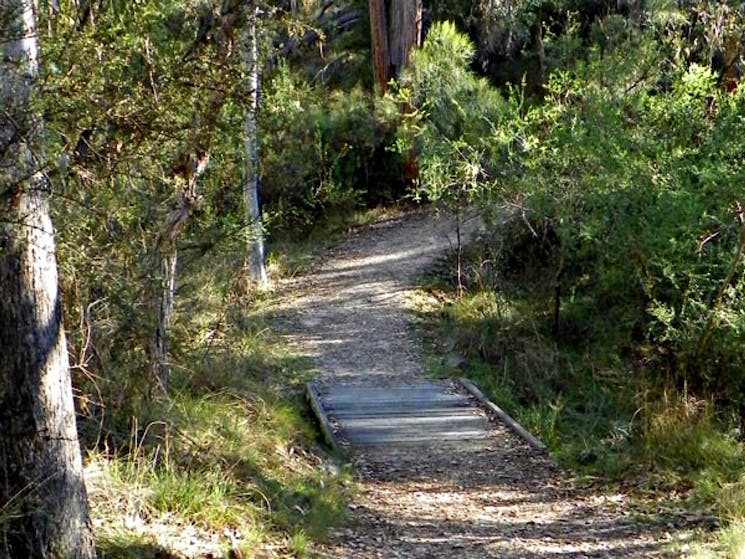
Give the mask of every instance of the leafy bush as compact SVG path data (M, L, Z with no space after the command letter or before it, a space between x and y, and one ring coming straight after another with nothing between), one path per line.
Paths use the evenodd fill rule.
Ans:
M710 67L666 56L658 37L633 32L550 77L544 99L528 103L517 88L494 114L491 128L469 144L483 146L480 168L492 170L473 195L487 220L491 233L467 255L463 277L470 292L443 307L440 345L464 356L458 362L489 394L543 439L560 461L581 471L613 480L634 480L634 487L686 501L699 511L716 509L723 523L742 524L743 426L745 359L740 347L745 336L745 215L742 209L745 143L744 92L725 92L718 75ZM423 142L423 162L438 155L436 144Z
M492 145L488 140L504 104L500 94L485 79L477 77L470 69L469 65L474 52L473 46L465 35L458 32L451 22L442 22L432 26L421 49L413 53L411 69L403 76L400 85L399 100L414 111L401 129L400 142L407 148L413 147L419 155L421 187L420 194L433 201L442 201L451 209L473 200L489 187L493 161L489 156Z
M741 203L743 178L742 153L744 95L721 93L711 71L698 65L678 68L670 92L661 92L656 85L662 76L648 71L657 64L647 41L636 44L630 43L614 58L596 58L572 71L554 73L548 85L548 103L528 108L522 121L513 124L521 136L510 140L523 172L506 178L503 184L522 207L521 213L532 223L548 223L557 236L558 269L556 289L565 295L561 301L562 323L601 313L614 330L623 332L615 351L635 357L641 365L690 388L706 391L730 402L739 402L745 380L743 356L736 343L745 335L742 270L743 229ZM642 67L622 65L632 47Z
M347 210L356 206L390 200L401 186L400 164L395 154L385 149L392 136L392 124L380 119L374 110L371 95L356 87L349 91L328 91L322 86L313 85L295 75L287 65L282 63L263 91L261 119L263 197L266 209L275 216L277 227L291 223L307 225L323 211Z

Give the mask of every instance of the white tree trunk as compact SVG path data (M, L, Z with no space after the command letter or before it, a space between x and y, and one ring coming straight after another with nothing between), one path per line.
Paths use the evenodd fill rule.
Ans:
M158 252L160 280L159 291L159 296L156 306L155 330L153 334L151 350L151 361L153 373L153 379L161 393L167 393L170 374L169 343L168 336L173 315L175 300L178 252L174 237L159 243ZM186 213L182 218L184 225L189 217Z
M259 179L258 166L259 160L257 114L259 106L259 88L260 84L259 75L258 42L256 23L257 12L256 8L252 8L249 17L244 55L247 77L246 87L250 102L245 113L244 133L245 151L245 163L243 193L247 216L247 266L250 277L260 288L265 288L268 284L265 262L264 236L259 201Z
M0 556L66 559L90 559L95 557L76 423L66 342L62 321L62 307L58 291L54 233L50 217L47 181L41 170L42 120L33 111L31 98L38 71L38 49L35 22L35 3L31 0L0 0L0 42L3 56L0 62L0 519Z

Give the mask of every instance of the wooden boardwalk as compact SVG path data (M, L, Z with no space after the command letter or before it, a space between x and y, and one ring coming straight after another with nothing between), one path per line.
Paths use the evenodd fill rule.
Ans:
M308 383L308 395L326 437L332 445L340 449L381 445L402 445L435 444L447 441L464 441L488 438L489 430L486 414L479 404L492 406L491 412L504 413L489 402L480 401L481 394L467 394L462 390L457 390L452 383L423 380L413 383L383 386L371 384L344 384L321 386L315 383ZM525 439L525 434L518 431L522 428L507 417L499 417ZM542 446L539 442L528 438L530 444ZM471 390L468 384L466 380L465 390Z

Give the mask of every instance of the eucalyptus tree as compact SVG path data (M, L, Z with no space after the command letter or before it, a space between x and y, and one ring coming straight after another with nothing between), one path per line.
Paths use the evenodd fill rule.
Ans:
M36 26L36 3L31 0L0 0L0 40L4 44L0 66L0 188L0 480L0 555L4 557L31 557L65 559L87 559L95 557L73 402L69 364L59 296L54 234L49 209L49 185L43 170L43 128L34 97L38 76L38 44Z
M257 114L259 109L260 75L259 44L257 21L259 14L259 7L252 2L248 7L243 53L246 76L245 92L248 100L245 110L244 131L245 157L243 183L243 193L247 223L247 267L251 280L264 289L268 284L265 262L265 254L264 237L259 199L259 163Z
M387 90L389 81L394 78L398 78L403 70L409 65L412 50L421 44L422 32L422 0L392 0L389 4L383 0L369 0L370 20L372 47L372 58L375 81L380 93L384 94Z
M215 208L214 192L231 182L239 200L239 158L217 143L224 137L241 135L240 125L226 117L226 106L243 103L238 42L245 20L245 1L239 0L144 3L93 4L76 18L64 18L68 26L55 43L59 59L46 84L60 145L70 153L70 171L64 182L65 203L56 209L94 243L83 259L71 234L65 235L65 251L72 277L68 289L80 299L76 306L85 318L87 334L81 338L80 361L105 370L97 372L126 399L166 392L170 379L172 330L175 324L181 249L188 238L200 234L223 235L215 211L234 212L232 207ZM96 302L100 320L95 324L84 309ZM220 216L224 222L239 228L232 216ZM209 164L216 149L221 164Z

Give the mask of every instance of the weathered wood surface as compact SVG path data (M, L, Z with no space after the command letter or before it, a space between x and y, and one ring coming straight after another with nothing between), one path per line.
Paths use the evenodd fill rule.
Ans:
M406 445L482 439L488 437L488 427L485 414L468 396L455 392L449 384L422 380L414 384L379 386L368 384L334 385L319 387L312 383L308 387L316 396L321 405L313 406L323 425L330 425L335 439L340 440L342 445L361 447L377 445Z

